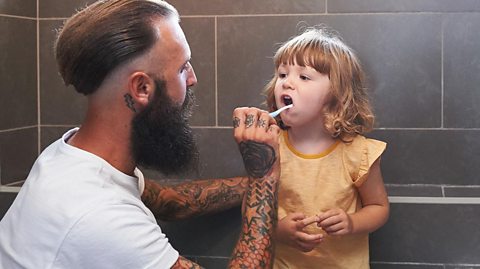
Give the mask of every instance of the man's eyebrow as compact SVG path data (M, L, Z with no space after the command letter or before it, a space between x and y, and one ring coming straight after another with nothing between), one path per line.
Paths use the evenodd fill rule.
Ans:
M184 68L185 65L190 62L192 58L191 57L189 58L181 65L180 69L181 71L183 67Z

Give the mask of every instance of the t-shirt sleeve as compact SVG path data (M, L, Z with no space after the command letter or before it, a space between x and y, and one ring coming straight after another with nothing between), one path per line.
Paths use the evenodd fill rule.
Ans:
M134 205L123 204L104 206L85 215L74 225L66 236L57 254L53 268L152 268L170 268L177 261L179 254L171 245L157 223L140 208Z
M362 136L357 136L351 143L348 147L346 162L346 165L350 173L352 181L357 188L362 185L368 177L368 174L373 163L379 158L386 148L386 144L385 142L373 139L368 139Z

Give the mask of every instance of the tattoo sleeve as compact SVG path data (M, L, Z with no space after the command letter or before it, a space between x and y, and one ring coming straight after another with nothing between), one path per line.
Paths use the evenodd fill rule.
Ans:
M168 186L161 185L153 180L145 180L145 189L142 195L142 200L158 219L165 220L177 220L200 215L218 212L241 204L246 189L248 185L248 177L234 177L236 178L200 180L187 182L180 184Z
M243 215L241 233L229 264L229 268L272 268L273 264L274 250L273 236L277 221L277 192L278 180L280 173L280 168L275 155L275 151L268 145L249 141L240 143L240 150L245 163L246 169L249 174L249 187L245 196L244 205L242 212Z

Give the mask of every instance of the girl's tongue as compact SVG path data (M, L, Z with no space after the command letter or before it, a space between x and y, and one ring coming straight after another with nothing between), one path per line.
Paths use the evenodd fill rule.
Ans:
M286 106L287 105L293 104L293 102L292 98L289 96L286 95L282 97L283 102Z

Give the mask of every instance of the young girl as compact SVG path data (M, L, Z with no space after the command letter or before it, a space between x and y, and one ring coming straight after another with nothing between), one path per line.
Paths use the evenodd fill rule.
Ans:
M274 57L275 75L266 87L267 104L270 111L292 104L292 108L284 111L276 118L283 130L280 139L281 173L279 192L279 203L275 268L369 268L368 234L382 226L388 218L389 205L380 169L380 156L387 145L381 141L366 138L362 135L372 129L374 118L366 93L362 69L353 51L337 36L324 28L309 28L302 34L288 41L279 48Z

